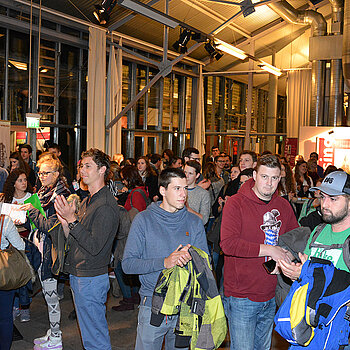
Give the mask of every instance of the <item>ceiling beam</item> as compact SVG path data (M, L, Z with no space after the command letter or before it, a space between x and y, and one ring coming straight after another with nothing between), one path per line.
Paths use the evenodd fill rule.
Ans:
M222 23L222 22L228 20L225 17L216 11L213 10L207 6L196 0L179 0L186 4L213 19L218 22ZM251 38L251 34L248 31L241 27L233 23L231 23L227 26L232 30L247 38Z
M241 48L246 45L250 43L251 40L257 40L270 34L277 30L281 29L286 26L290 24L282 19L283 18L279 18L252 32L252 38L242 38L237 41L236 47ZM279 51L297 38L296 36L293 40L284 40L285 39L278 40L271 44L269 44L267 48L259 50L256 55L257 59L258 58L264 57L269 55L268 50L272 51L278 52ZM222 70L229 70L243 62L239 60L235 60L235 61L228 65L222 68ZM311 26L307 25L296 31L301 33L300 35L304 33ZM320 8L329 4L329 0L325 0L319 3L317 8ZM297 8L300 10L309 8L311 7L307 5ZM280 48L278 49L274 49L275 43L279 44ZM208 64L207 57L201 61ZM327 15L325 18L327 21L331 15ZM286 43L282 46L283 41ZM293 38L293 33L291 35Z
M116 22L113 23L108 27L109 31L113 31L125 24L134 18L134 17L138 14L134 12L130 14L125 16L124 18L120 19ZM144 4L146 4L150 6L154 5L160 1L161 0L152 0L149 2ZM172 0L168 0L170 1Z

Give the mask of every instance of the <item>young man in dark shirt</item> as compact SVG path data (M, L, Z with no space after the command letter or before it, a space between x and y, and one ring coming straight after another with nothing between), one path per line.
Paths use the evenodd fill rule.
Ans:
M119 210L117 202L110 191L106 186L105 182L109 174L110 164L109 156L97 149L90 149L82 154L81 168L80 172L84 182L88 187L90 195L83 200L79 212L75 216L75 204L70 205L63 196L57 196L55 203L55 208L66 235L69 248L68 254L65 260L64 271L70 274L70 282L73 294L84 347L87 350L111 350L111 346L105 312L105 304L109 287L108 266L111 254L113 241L117 233L119 222Z

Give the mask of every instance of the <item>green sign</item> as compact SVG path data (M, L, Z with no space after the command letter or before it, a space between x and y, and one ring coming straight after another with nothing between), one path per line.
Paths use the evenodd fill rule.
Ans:
M40 126L40 114L28 113L26 115L26 127L29 128L39 128Z

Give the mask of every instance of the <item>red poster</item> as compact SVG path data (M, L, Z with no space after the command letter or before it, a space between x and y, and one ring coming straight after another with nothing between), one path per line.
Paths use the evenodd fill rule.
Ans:
M326 169L328 165L334 165L334 145L333 140L321 138L318 138L318 151L319 157L318 164L324 169Z
M292 167L294 166L295 162L295 158L297 154L298 146L298 138L286 138L285 145L285 153L284 151L285 156L289 162Z
M334 165L339 168L341 168L348 173L350 170L350 139L331 139L319 138L318 141L319 165L326 169L328 165Z

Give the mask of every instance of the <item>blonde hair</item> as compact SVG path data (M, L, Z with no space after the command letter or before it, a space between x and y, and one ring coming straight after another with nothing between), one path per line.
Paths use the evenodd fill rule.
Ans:
M61 176L63 172L63 168L61 163L57 156L55 154L48 152L44 152L46 153L42 153L37 163L37 165L39 168L44 164L46 164L50 166L53 171L58 171L60 176Z

